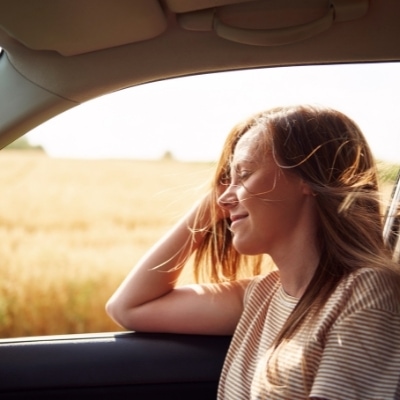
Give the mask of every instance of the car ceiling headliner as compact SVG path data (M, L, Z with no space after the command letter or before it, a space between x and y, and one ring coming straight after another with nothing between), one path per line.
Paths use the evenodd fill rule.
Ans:
M102 93L144 82L175 76L220 70L265 66L335 62L399 59L400 46L393 46L393 42L400 43L400 2L396 0L370 0L366 15L351 21L337 22L328 30L306 40L280 46L254 46L237 43L218 37L214 31L191 31L183 28L176 22L184 13L180 12L212 4L237 3L239 0L201 1L110 0L0 0L0 45L8 51L11 62L18 71L36 84L73 101L80 102ZM260 9L249 6L261 1L246 1L240 12L249 8L245 21L256 20ZM290 11L289 4L298 14L301 10L296 1L278 0L282 7ZM318 2L325 6L326 0L301 1L315 7Z
M66 104L54 109L52 114L101 95L139 84L172 77L218 71L271 66L400 60L400 2L396 0L259 0L85 0L0 0L0 46L6 50L6 61L0 59L0 79L2 69L13 69L4 76L12 82L24 79L32 85L65 100ZM241 43L217 33L216 19L236 30L245 29L287 31L289 27L306 25L325 16L333 4L335 20L330 27L309 35L301 40L287 41L280 44L256 45ZM10 84L2 89L0 81L0 97L14 88ZM48 106L44 97L42 103L35 111ZM34 99L37 94L33 89L30 96ZM9 128L0 127L0 134ZM35 125L31 122L21 130Z

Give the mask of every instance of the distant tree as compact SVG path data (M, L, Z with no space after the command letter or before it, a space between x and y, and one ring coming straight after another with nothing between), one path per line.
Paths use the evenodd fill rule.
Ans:
M40 145L36 146L31 145L27 139L23 137L20 137L13 142L6 146L5 149L16 150L38 150L43 151L43 149Z
M168 150L163 154L162 159L165 160L173 160L174 158L174 156L172 152Z

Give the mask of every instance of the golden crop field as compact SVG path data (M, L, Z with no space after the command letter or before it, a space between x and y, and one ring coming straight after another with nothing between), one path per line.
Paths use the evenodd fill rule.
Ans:
M110 321L104 310L105 302L135 263L152 244L183 214L204 191L207 186L213 166L206 163L183 163L171 160L157 161L52 159L39 152L7 150L0 154L0 183L2 190L0 209L0 337L8 337L89 332L113 331L121 329Z
M0 182L2 193L0 200L0 337L11 337L56 334L115 331L120 329L105 315L104 306L106 301L139 258L193 203L206 190L213 168L213 164L201 163L183 163L171 160L153 161L52 159L40 152L7 150L0 153ZM192 277L189 270L184 279L191 281Z

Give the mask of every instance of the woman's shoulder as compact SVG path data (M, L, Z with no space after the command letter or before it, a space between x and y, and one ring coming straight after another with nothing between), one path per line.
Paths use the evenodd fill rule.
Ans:
M370 286L368 285L374 284L374 286L378 285L377 289L383 286L386 287L394 287L398 285L400 281L400 273L384 267L380 268L364 267L351 272L345 280L350 283L355 284L365 285Z
M365 267L350 273L343 281L338 289L344 291L349 297L349 301L355 306L365 308L369 308L384 309L388 311L400 312L400 275L396 272L392 270L383 268L375 268Z
M250 282L249 287L250 285L254 287L258 286L259 287L280 285L280 279L278 270L272 270L272 271L264 275L258 275L253 278Z
M244 303L246 304L249 300L251 296L256 296L259 294L264 296L266 292L267 293L273 293L280 285L280 281L279 274L277 270L273 270L265 275L258 275L253 278L249 283L246 289L244 296Z

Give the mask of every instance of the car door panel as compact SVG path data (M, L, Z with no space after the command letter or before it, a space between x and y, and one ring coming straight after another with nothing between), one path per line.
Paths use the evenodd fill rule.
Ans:
M218 380L224 359L231 337L133 333L57 336L39 338L7 339L0 341L0 398L5 399L36 398L44 399L87 398L91 396L98 398L124 398L128 395L132 398L158 399L173 398L215 399Z

